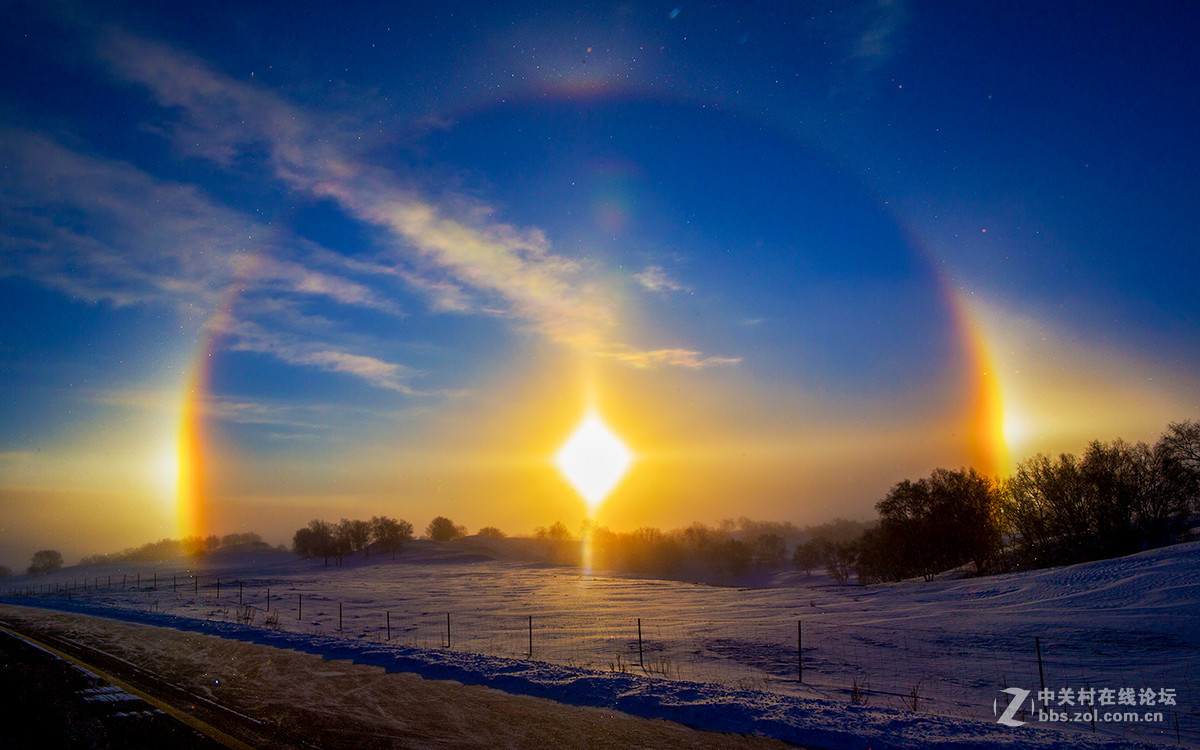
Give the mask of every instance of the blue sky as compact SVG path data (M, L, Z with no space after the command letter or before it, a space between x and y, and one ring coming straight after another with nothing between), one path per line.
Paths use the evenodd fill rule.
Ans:
M147 9L136 3L5 3L0 93L0 500L4 559L75 538L76 555L177 534L173 467L186 393L200 382L211 515L218 534L254 527L281 541L311 517L389 513L419 523L442 511L473 527L492 523L519 532L585 513L547 459L592 402L640 457L599 518L615 526L670 525L742 515L817 522L837 514L862 518L895 480L970 462L963 410L983 373L999 380L1008 450L1016 461L1036 451L1080 450L1088 439L1153 439L1168 421L1198 417L1200 334L1195 313L1198 104L1185 93L1196 66L1196 16L1184 4L1034 7L894 1L805 5L440 3L433 6L211 3Z

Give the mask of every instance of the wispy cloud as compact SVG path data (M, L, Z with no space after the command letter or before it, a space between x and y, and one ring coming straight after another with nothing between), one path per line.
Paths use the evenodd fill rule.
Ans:
M655 265L650 265L634 276L635 280L645 288L653 292L672 291L687 291L688 287L681 284L671 278L662 267Z
M893 56L900 30L907 20L907 8L903 0L874 0L865 7L868 23L856 39L850 54L851 59L861 61L868 67L873 69Z
M346 305L375 309L394 315L402 315L400 306L368 286L328 273L312 269L295 262L266 257L257 263L253 271L253 281L262 287L292 293L321 296Z
M554 251L540 229L518 227L493 219L491 209L456 195L436 204L347 146L355 140L339 133L338 123L295 106L273 94L216 73L203 62L162 45L117 32L100 45L100 54L118 78L143 84L158 102L181 116L175 136L178 147L225 166L262 151L274 176L291 188L336 202L348 215L383 232L391 251L378 259L378 266L392 266L389 272L429 298L434 310L478 313L515 318L554 341L588 353L608 356L620 351L619 359L641 366L670 365L697 367L715 359L694 353L667 356L661 352L685 352L681 349L642 351L619 338L619 301L606 286L588 281L586 267ZM369 372L370 366L341 361L339 365Z
M711 356L705 356L699 352L683 349L631 350L605 352L605 356L639 368L649 368L665 364L698 369L714 366L738 364L743 359L739 357L735 358Z
M335 273L356 271L342 257L281 233L211 201L194 187L158 180L131 166L81 154L38 134L9 130L0 132L0 160L8 167L0 172L0 258L0 275L23 275L84 301L122 306L145 304L168 305L201 317L213 315L225 290L236 283L242 294L244 313L264 319L261 324L227 315L212 323L228 330L233 349L266 353L286 363L348 374L386 389L415 394L405 383L406 368L313 338L321 329L306 318L308 337L270 329L264 318L284 319L293 314L288 297L320 297L345 305L401 315L400 306L371 287ZM334 270L321 270L275 256L287 251L314 259Z
M219 314L210 323L227 340L226 349L267 354L287 363L311 367L327 371L354 375L376 386L411 395L418 393L405 382L411 374L410 368L370 356L348 352L321 341L316 341L284 331L267 329L257 323Z
M43 136L8 129L0 133L0 159L7 167L0 172L0 215L3 219L0 247L5 259L0 273L26 275L82 300L122 306L150 302L209 307L234 274L249 238L258 229L235 212L211 204L191 186L161 182L128 165L90 157L68 149Z
M842 55L835 72L833 85L830 94L835 97L848 96L862 101L879 87L878 74L895 56L903 40L902 33L908 22L910 13L906 0L863 0L859 2L841 4L837 14L830 17L838 28L829 30L833 36L841 39Z

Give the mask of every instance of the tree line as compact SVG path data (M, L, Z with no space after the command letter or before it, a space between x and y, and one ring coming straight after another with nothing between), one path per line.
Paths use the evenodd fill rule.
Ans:
M1123 555L1187 539L1192 518L1200 512L1200 422L1171 423L1155 444L1093 441L1079 458L1067 452L1054 458L1039 454L1019 464L1012 475L1003 479L983 476L972 468L934 470L928 477L898 482L875 506L879 516L873 524L840 520L801 531L789 523L726 521L715 527L699 523L669 532L647 527L631 532L614 532L604 527L590 529L594 567L668 577L707 571L735 578L757 567L773 567L784 561L790 548L793 567L807 572L821 566L841 584L855 576L863 584L921 577L928 581L941 572L969 565L977 575L1074 563ZM563 542L571 537L561 522L535 534L547 544L551 558L566 563L578 558Z
M380 551L390 553L393 559L402 550L405 543L413 539L413 528L410 522L385 516L374 516L369 521L344 519L335 524L319 519L312 519L308 525L296 531L293 537L292 550L304 559L323 558L326 568L332 558L340 566L346 556L362 550L369 558L371 545L375 543Z
M79 565L100 564L131 561L148 562L178 558L186 556L199 558L221 548L252 547L265 547L269 546L257 532L244 532L224 535L192 536L176 539L166 538L137 547L131 547L119 552L86 556L80 560Z
M790 548L793 567L807 572L822 565L834 579L844 584L855 574L861 584L921 577L927 580L944 571L968 565L978 574L1065 564L1122 555L1186 539L1193 516L1200 513L1200 422L1171 423L1155 444L1093 441L1079 458L1066 452L1054 458L1039 454L1019 464L1011 476L1000 479L983 476L973 469L936 469L926 478L899 481L876 505L876 522L842 520L801 529L789 522L764 522L743 518L664 531L652 527L617 533L604 527L585 527L595 568L667 577L710 573L737 578L755 568L773 568L785 563ZM292 550L305 559L321 558L341 564L345 556L361 551L369 557L372 546L394 558L415 535L410 522L376 515L369 520L313 521L293 534ZM267 546L258 534L250 533L162 540L113 554L85 557L80 564L157 560L206 554L222 547ZM534 532L546 547L547 558L565 563L578 563L576 539L561 521ZM426 527L425 537L439 542L465 537L467 528L439 515ZM37 552L28 573L46 573L62 565L61 555L51 549ZM505 533L491 525L477 532L482 537L503 538Z
M929 581L938 573L970 563L977 574L1069 564L1124 555L1186 539L1193 514L1200 513L1200 424L1190 421L1171 424L1155 444L1093 441L1080 457L1066 453L1054 458L1039 454L1019 464L1010 478L986 478L973 469L937 469L927 478L899 481L876 506L880 520L856 539L833 542L817 538L797 547L792 558L797 568L805 570L822 563L832 577L844 584L853 572L861 583L899 580L919 576Z
M643 527L631 532L617 532L604 527L585 526L580 536L589 537L592 564L594 568L662 577L700 577L712 575L724 578L737 577L756 569L773 568L786 563L789 549L799 540L825 532L839 538L850 537L861 531L867 524L840 519L829 523L800 529L790 522L758 521L743 517L736 520L726 519L714 526L696 522L685 528L664 531L653 527ZM561 520L550 527L536 529L535 538L543 541L548 559L563 563L578 563L580 557L577 547L568 543L575 539Z

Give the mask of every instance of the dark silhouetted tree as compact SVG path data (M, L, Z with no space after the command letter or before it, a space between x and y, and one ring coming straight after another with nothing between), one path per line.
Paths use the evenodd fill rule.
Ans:
M34 553L32 557L31 563L27 570L29 574L39 575L51 572L59 569L62 565L63 559L60 553L54 550L42 550Z
M535 538L542 541L548 560L560 563L572 563L574 557L571 552L571 534L569 529L562 521L557 521L550 527L538 527L535 531Z
M371 529L369 521L357 520L351 520L347 531L349 538L351 552L356 552L361 550L365 552L367 557L369 557L369 545L371 538Z
M775 533L764 533L758 535L753 542L753 553L759 565L763 567L776 567L782 564L786 557L786 545L782 536Z
M313 530L308 527L304 527L294 532L292 543L292 551L304 559L310 559L317 555Z
M1183 422L1170 423L1161 440L1167 450L1178 460L1196 470L1200 470L1200 422L1188 420Z
M398 552L402 551L404 544L413 538L413 528L410 522L395 519L384 516L374 516L369 523L372 538L384 552L391 552L393 560Z
M1188 526L1189 510L1196 505L1196 499L1200 494L1200 464L1193 468L1180 455L1165 437L1157 443L1147 456L1149 465L1145 474L1145 482L1136 501L1134 516L1142 543L1147 546L1160 546L1185 537Z
M1130 444L1120 440L1110 443L1092 442L1081 459L1065 453L1054 460L1040 454L1020 464L1004 488L1004 511L1022 562L1031 567L1071 563L1126 554L1184 537L1189 512L1200 489L1200 468L1193 463L1190 441L1197 428L1191 423L1173 424L1153 448L1143 443Z
M429 524L426 530L426 535L430 540L444 542L453 540L461 537L465 535L465 528L454 524L450 519L443 516L437 516Z
M822 562L823 555L822 544L823 540L818 538L809 540L795 547L792 559L794 567L798 570L804 570L806 575L810 577L812 569Z
M535 531L535 538L544 540L555 541L562 541L569 540L571 536L569 529L562 521L557 521L550 527L538 527Z
M989 572L997 559L1002 541L1001 512L1001 495L997 484L971 469L950 470L937 469L929 477L914 482L907 480L897 483L876 507L880 514L879 531L868 536L869 549L865 550L873 576L898 580L918 574L929 581L939 572L973 560L979 573Z
M1190 421L1171 423L1155 448L1156 455L1161 449L1162 453L1161 460L1169 466L1168 471L1174 475L1171 481L1177 485L1176 490L1185 495L1185 502L1194 511L1200 514L1200 422Z
M254 532L228 534L222 537L219 544L223 547L265 546L265 542L260 535Z
M496 527L492 526L485 526L478 531L476 535L487 538L499 539L506 538L507 535L503 531Z
M302 557L306 559L317 557L323 557L325 567L328 567L329 558L336 554L336 549L334 541L334 527L327 522L319 519L312 519L306 527L297 531L293 539L293 550Z
M857 561L857 544L853 542L836 542L828 544L825 548L825 565L827 572L841 585L846 585Z
M345 557L354 551L354 531L353 522L343 517L333 528L333 542L337 566L342 566Z
M716 547L717 559L725 571L731 576L736 577L745 574L750 566L752 559L752 550L750 545L738 539L728 539Z
M703 523L694 523L681 533L681 540L688 553L693 557L699 559L706 559L718 541L718 533Z
M1140 535L1135 519L1136 510L1147 483L1151 463L1149 449L1143 442L1133 445L1118 440L1107 444L1095 440L1089 445L1078 465L1079 479L1085 513L1090 528L1081 552L1085 559L1114 557L1137 551L1140 544Z
M860 586L891 580L899 580L900 574L897 561L893 559L883 531L878 525L864 530L857 541L857 555L854 566Z

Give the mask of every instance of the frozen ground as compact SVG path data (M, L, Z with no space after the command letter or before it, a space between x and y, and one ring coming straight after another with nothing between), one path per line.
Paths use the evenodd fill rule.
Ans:
M72 590L41 597L40 604L225 635L585 705L609 706L640 715L668 717L702 728L760 733L795 743L834 747L924 744L1073 746L1105 737L1200 745L1196 696L1200 630L1200 543L1180 545L1116 560L1003 576L865 587L841 587L780 570L770 587L747 589L600 575L507 560L467 544L415 543L397 559L355 557L340 569L274 552L215 557L188 571L181 562L67 569L49 577L9 582ZM1025 710L1012 716L1028 723L1015 729L995 723L1009 701L1005 687L1038 691L1042 684L1057 694L1047 706L1071 717L1089 707L1063 705L1062 693L1113 690L1112 705L1095 705L1098 721L1068 722L1072 735L1032 731L1047 724ZM1136 688L1136 706L1121 705L1116 697L1122 688ZM1111 720L1113 711L1136 713L1151 721ZM1147 688L1154 691L1153 703L1142 703Z
M675 723L635 717L608 709L567 706L553 701L398 672L237 640L57 611L0 605L0 619L39 638L65 638L100 650L127 666L126 678L150 682L138 685L171 699L179 709L196 711L186 694L214 702L251 720L230 725L225 714L210 712L200 717L236 735L253 747L358 750L454 748L554 748L558 750L664 750L684 747L699 750L783 750L785 744L765 738L699 732ZM71 685L60 679L37 687L1 682L18 705L43 724L12 737L0 731L0 747L37 748L56 746L168 747L184 750L185 745L149 741L100 744L53 742L57 729L73 730L60 704L41 702L45 694L71 696Z

